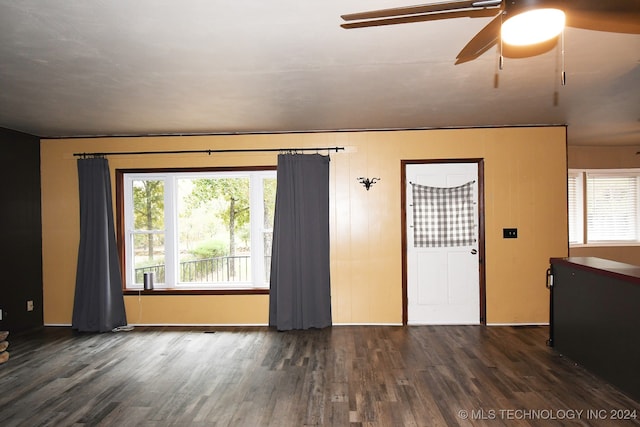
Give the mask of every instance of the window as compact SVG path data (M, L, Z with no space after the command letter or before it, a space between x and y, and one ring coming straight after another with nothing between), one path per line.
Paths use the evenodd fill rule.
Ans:
M597 245L614 244L640 244L640 169L625 169L623 170L570 170L568 177L568 192L569 236L570 244L593 244Z
M569 232L569 244L579 244L584 242L583 234L584 215L583 202L583 174L579 172L569 172L568 179L568 200Z
M246 290L267 289L269 281L271 248L275 204L276 170L227 170L171 171L117 170L119 210L119 236L123 242L120 246L123 252L125 290L142 290L144 273L153 273L155 290Z

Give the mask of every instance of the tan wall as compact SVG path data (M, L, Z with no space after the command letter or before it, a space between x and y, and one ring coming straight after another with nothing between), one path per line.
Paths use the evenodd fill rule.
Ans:
M606 169L629 168L640 168L640 155L635 155L640 149L640 145L636 146L568 146L568 167L575 169ZM636 265L640 265L640 246L604 246L602 247L574 247L570 248L570 256L581 257L597 257Z
M535 323L548 321L548 294L544 286L544 275L550 257L567 256L566 181L566 154L565 131L563 127L516 128L305 134L43 140L41 145L42 173L44 310L45 324L71 324L79 228L77 172L74 152L290 147L345 146L347 151L331 154L330 173L331 263L333 323L402 323L401 187L401 160L426 159L485 158L487 319L489 323ZM264 324L268 322L268 296L153 296L125 296L128 320L133 324ZM117 168L275 165L277 153L205 155L112 156L108 159L113 172ZM382 178L367 192L356 180L361 176ZM503 227L518 227L520 237L515 240L503 240Z
M628 168L640 168L640 155L636 155L636 152L640 151L640 145L636 146L568 146L567 151L567 160L568 168L581 169L605 169Z
M601 247L574 247L570 248L570 256L575 257L596 257L640 266L640 246L605 246Z

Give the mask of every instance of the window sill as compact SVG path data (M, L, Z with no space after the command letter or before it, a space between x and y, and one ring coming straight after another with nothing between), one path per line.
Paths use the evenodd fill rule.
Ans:
M167 296L172 295L269 295L269 289L267 288L224 289L218 289L176 288L158 288L153 290L133 289L123 289L123 295L142 295L147 296L152 295L156 296L161 295Z
M633 247L640 246L640 242L636 241L631 241L629 242L605 242L573 244L568 245L571 248L580 248L601 247Z

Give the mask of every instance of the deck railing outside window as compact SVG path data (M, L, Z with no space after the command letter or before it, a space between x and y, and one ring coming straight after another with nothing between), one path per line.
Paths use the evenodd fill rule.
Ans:
M191 282L206 283L243 282L251 281L250 255L243 255L241 256L226 256L180 262L179 270L181 283L187 283ZM135 273L136 283L143 283L143 273L153 273L155 283L165 283L165 264L158 265L136 268ZM270 266L270 255L265 258L265 269L267 273Z

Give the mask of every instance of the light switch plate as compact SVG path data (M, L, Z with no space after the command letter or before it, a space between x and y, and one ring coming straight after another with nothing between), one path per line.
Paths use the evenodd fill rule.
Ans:
M508 239L514 239L518 237L518 233L517 228L504 228L503 231L503 238Z

